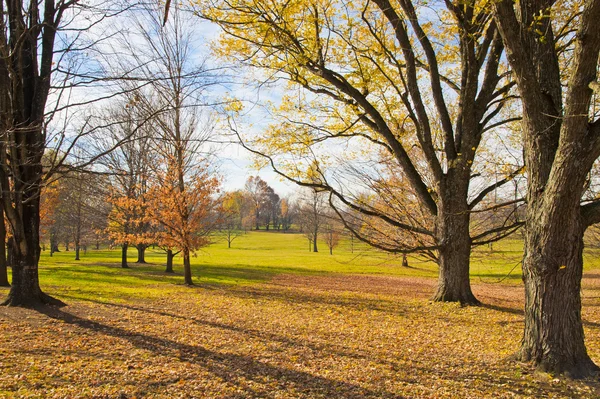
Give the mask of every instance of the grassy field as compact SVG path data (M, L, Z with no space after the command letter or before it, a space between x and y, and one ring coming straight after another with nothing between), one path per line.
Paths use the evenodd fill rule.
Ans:
M571 382L533 373L529 366L506 359L518 346L522 328L523 291L520 282L521 243L514 239L475 250L472 262L473 290L484 306L464 308L454 304L434 304L427 301L435 288L437 269L432 263L410 257L410 268L402 267L400 258L377 252L357 244L351 253L349 242L343 242L330 256L324 243L319 253L308 252L308 243L301 235L255 232L236 238L230 250L220 241L198 253L192 261L195 287L185 287L178 258L173 276L163 273L165 257L160 251L148 250L145 265L135 264L135 250L130 250L130 269L120 269L120 251L89 251L77 262L72 251L41 255L40 282L45 291L69 304L63 308L28 309L0 308L0 397L13 398L348 398L513 398L599 398L600 389L595 382ZM600 363L600 258L597 251L587 252L583 295L587 346L592 357Z

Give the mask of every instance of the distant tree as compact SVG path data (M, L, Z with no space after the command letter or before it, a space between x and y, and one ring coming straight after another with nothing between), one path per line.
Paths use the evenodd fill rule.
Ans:
M233 241L242 234L242 210L245 201L243 192L240 191L226 192L221 198L221 203L222 215L219 229L227 242L229 249Z
M280 202L280 208L281 216L280 214L281 227L284 232L288 231L291 227L297 212L296 205L290 198L282 198Z
M333 249L338 246L342 233L343 227L342 223L334 212L329 211L324 214L323 230L323 234L324 240L328 247L330 255L334 254L333 253Z
M312 189L308 189L299 197L298 216L299 223L302 231L312 245L312 252L318 252L318 240L320 231L324 221L324 217L327 207L325 193Z
M252 206L254 224L256 230L259 230L261 224L266 217L267 220L267 227L270 220L269 205L268 207L269 200L269 196L273 193L273 189L263 180L258 176L250 176L246 182L245 189L246 194Z

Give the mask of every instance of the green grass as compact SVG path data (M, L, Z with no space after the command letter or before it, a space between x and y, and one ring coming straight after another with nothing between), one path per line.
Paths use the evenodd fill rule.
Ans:
M401 267L401 257L373 250L360 243L354 242L354 253L350 249L350 241L343 241L330 256L325 243L320 243L320 253L309 252L307 239L298 234L267 232L252 232L239 237L234 242L230 250L223 240L201 250L192 260L194 282L201 286L240 285L264 282L279 274L329 274L333 273L354 274L371 274L401 276L416 276L433 278L437 277L437 266L432 262L413 257L409 258L410 267ZM165 253L149 248L146 255L147 264L141 265L135 263L137 253L134 247L129 249L129 269L120 269L120 250L89 250L80 261L74 261L74 251L56 253L51 258L48 251L43 252L40 263L40 279L43 289L54 295L65 298L126 300L133 297L155 298L168 295L171 290L179 290L183 282L180 257L175 258L175 275L164 274ZM476 248L473 252L471 264L472 281L501 282L519 285L521 278L520 262L522 254L522 242L517 239L509 239L494 244L492 248L487 246ZM595 249L585 252L586 269L600 267L600 250Z

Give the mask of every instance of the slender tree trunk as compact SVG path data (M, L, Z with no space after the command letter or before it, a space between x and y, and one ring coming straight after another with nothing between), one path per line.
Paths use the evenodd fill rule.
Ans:
M124 244L122 244L122 248L121 265L122 268L128 268L127 257L128 244L126 243Z
M76 240L75 245L75 260L80 260L80 246L78 242Z
M7 262L6 255L6 226L4 222L4 215L2 207L0 205L0 268L0 286L7 287L11 286L8 280Z
M138 255L138 257L136 263L143 264L147 263L145 260L145 251L147 247L145 244L138 244L136 247Z
M317 237L318 239L318 228L316 228L314 229L313 242L313 252L318 252Z
M184 275L184 280L186 285L193 285L191 270L190 256L190 252L187 248L183 250Z
M459 302L464 305L475 305L479 303L472 292L470 284L470 264L471 242L469 229L470 215L466 201L466 194L462 195L466 187L461 187L457 182L453 182L450 176L446 183L444 203L440 202L436 224L436 234L439 246L438 255L439 274L437 290L432 299L441 302Z
M70 244L67 240L65 243L65 250L67 253L70 249L69 248L69 244Z
M168 273L174 273L173 267L173 263L174 255L172 250L170 248L167 252L166 268L165 272Z
M409 265L407 255L406 253L403 253L402 260L402 266L404 267L408 267Z

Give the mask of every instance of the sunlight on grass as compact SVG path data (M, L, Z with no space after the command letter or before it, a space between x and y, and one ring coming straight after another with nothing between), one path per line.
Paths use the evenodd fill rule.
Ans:
M401 257L376 251L361 243L354 242L352 252L350 240L343 241L330 256L327 247L321 242L321 253L309 252L307 240L300 234L287 234L271 232L251 232L236 239L229 250L225 242L218 242L200 251L192 260L194 283L201 286L220 285L247 285L270 281L275 275L361 274L437 278L437 267L432 261L409 257L409 268L401 266ZM43 252L40 263L40 279L43 289L59 297L100 300L106 298L123 301L129 298L157 298L168 296L171 291L184 289L180 257L175 258L175 274L164 273L165 255L160 249L148 248L146 255L147 264L136 264L136 248L129 249L129 269L120 268L120 250L88 250L81 261L74 261L74 251L56 253L51 258L48 251ZM508 239L489 246L474 248L471 262L471 275L474 282L521 284L521 272L522 242L517 239ZM585 253L586 269L600 267L599 249L591 249Z

